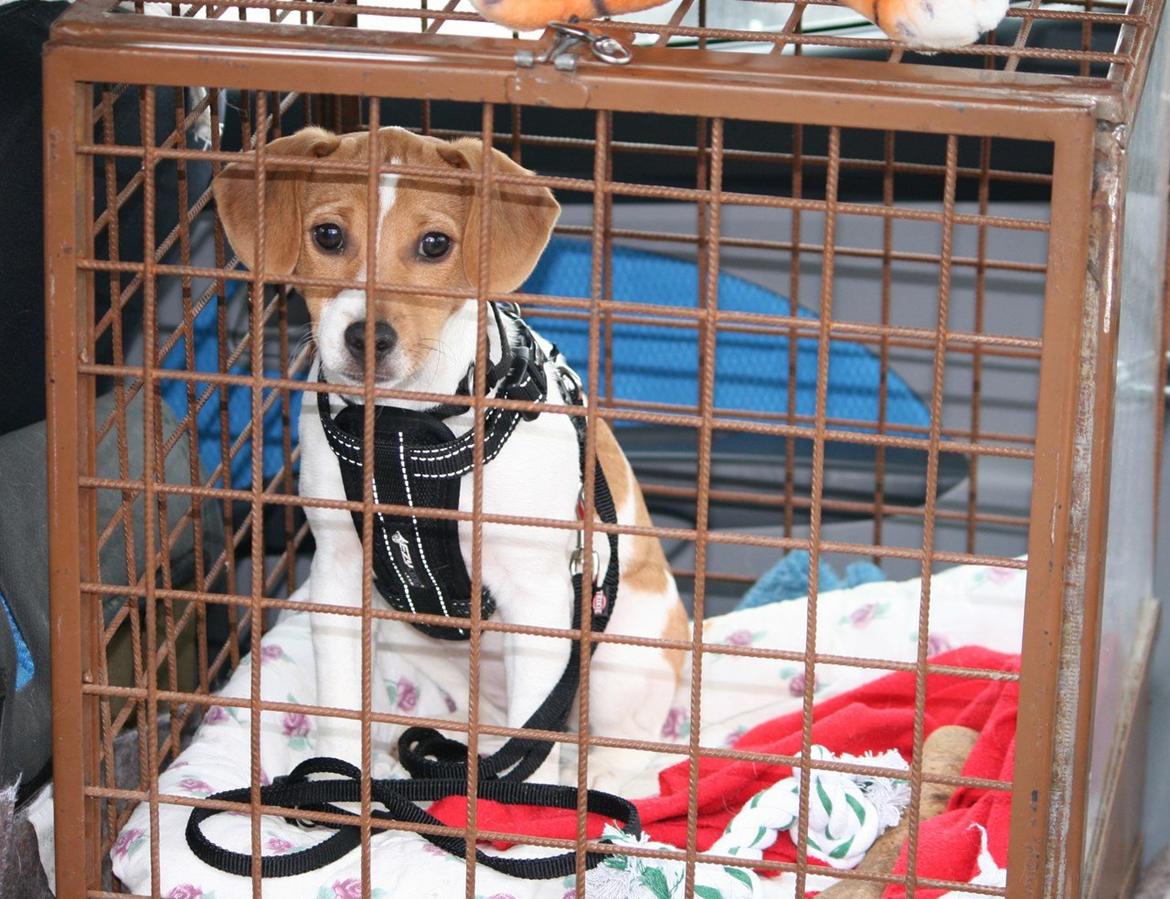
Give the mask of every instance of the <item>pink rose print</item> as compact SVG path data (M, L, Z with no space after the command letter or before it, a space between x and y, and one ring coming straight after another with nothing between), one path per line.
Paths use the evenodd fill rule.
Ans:
M454 699L449 694L444 691L443 694L443 698L448 712L453 713L457 710L457 705Z
M289 738L304 737L309 733L310 725L308 718L304 714L287 712L283 717L282 727L284 735Z
M795 697L803 697L805 693L806 678L804 673L801 672L792 677L788 684L788 690L791 695ZM813 685L813 693L819 688L814 674Z
M179 781L179 786L183 789L189 792L201 794L205 796L214 792L214 789L204 781L197 778L187 777Z
M726 644L734 646L750 646L753 642L753 635L750 631L741 629L730 634L726 639Z
M269 777L263 768L261 768L259 774L260 772L260 782L262 786L268 786L271 782Z
M175 886L167 895L167 899L196 899L205 895L201 888L191 884Z
M143 837L145 831L135 828L122 831L113 847L112 854L119 858L125 858L128 853L132 850L137 841Z
M207 712L204 719L204 724L218 724L230 720L231 716L223 707L217 706L212 706Z
M418 698L418 688L413 682L403 676L397 683L397 704L399 709L406 712L410 712L414 710L417 704Z
M876 616L878 609L877 603L869 603L856 609L849 617L850 622L856 627L860 628L865 626Z
M990 567L987 570L989 580L996 583L1003 583L1011 581L1017 574L1015 569L999 567Z
M287 852L293 848L293 844L289 841L283 838L274 836L269 838L267 842L267 846L273 853L280 854Z
M490 899L516 899L512 894L498 893L487 898Z
M948 639L944 635L932 633L928 635L928 647L927 652L928 656L932 657L948 651L952 648Z
M724 741L724 747L733 747L748 730L747 726L740 726L730 733L727 736Z
M348 879L335 881L332 886L333 892L335 899L362 899L362 882L356 878L346 878Z
M260 653L262 665L267 662L277 660L284 657L284 651L279 645L271 644L263 644Z
M685 710L679 707L672 707L669 712L667 718L662 727L661 734L663 738L670 739L677 739L684 735L687 731L687 714Z

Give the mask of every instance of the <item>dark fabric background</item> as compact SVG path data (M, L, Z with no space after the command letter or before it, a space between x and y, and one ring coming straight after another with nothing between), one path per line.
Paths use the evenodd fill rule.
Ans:
M67 7L67 3L24 0L0 8L0 217L0 359L4 363L7 385L0 393L0 434L44 418L43 236L41 126L41 48L53 20Z
M45 418L45 345L43 271L44 241L42 138L42 50L52 23L69 4L47 0L23 0L0 7L0 354L7 382L0 394L0 435ZM177 220L177 171L174 163L157 166L156 241L166 237ZM120 211L120 259L141 262L143 246L142 190L137 191ZM141 143L139 95L135 89L125 91L115 106L117 142L132 145ZM156 142L166 137L174 127L174 90L159 88L156 98ZM95 314L99 319L110 307L109 284L105 275L95 278ZM126 335L137 333L141 317L139 298L132 298L122 316ZM116 167L120 190L140 167L138 159L119 158ZM104 173L94 180L95 216L104 210ZM97 361L109 361L109 335L97 346ZM99 259L107 256L104 238L93 248Z

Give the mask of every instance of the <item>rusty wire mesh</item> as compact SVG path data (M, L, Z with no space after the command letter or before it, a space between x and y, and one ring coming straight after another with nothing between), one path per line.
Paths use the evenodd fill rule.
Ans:
M946 52L941 62L946 65L1038 74L1072 75L1095 80L1129 82L1159 7L1156 3L1127 4L1116 0L1077 0L1073 4L1032 1L1009 8L1004 26L972 46ZM684 0L664 16L643 14L603 20L607 32L641 44L682 47L725 48L753 52L810 52L861 53L878 60L927 62L931 57L907 51L857 17L832 19L828 25L806 21L819 11L837 9L834 0L804 0L786 5L773 0L725 0L721 3ZM466 0L453 0L431 9L429 3L345 3L322 11L323 4L306 0L231 0L221 3L151 3L135 0L118 8L152 15L304 25L326 28L353 26L430 34L478 34L505 37L506 29L487 25Z
M119 831L138 802L150 803L154 894L161 889L157 810L160 805L207 806L206 799L160 794L158 777L211 706L236 706L252 711L251 803L219 804L252 818L254 863L259 854L260 799L259 713L355 717L363 723L362 856L368 891L370 834L380 829L428 829L370 817L371 724L427 725L466 736L472 758L479 735L525 736L690 759L690 834L682 849L690 886L700 861L795 873L800 896L809 872L807 799L801 805L797 864L707 858L697 851L696 787L700 757L794 765L807 797L813 769L867 772L865 767L809 761L818 665L914 673L917 679L909 819L909 873L903 877L842 872L842 877L996 895L1005 890L922 879L916 872L919 794L925 782L1019 792L1020 782L941 777L922 772L927 673L994 680L1018 676L930 663L931 575L954 564L1020 567L1036 524L1028 501L1006 506L986 485L1008 471L1030 483L1041 429L1036 400L1043 361L1072 350L1052 343L1050 250L1057 175L1050 142L944 132L924 138L907 131L688 115L658 116L650 132L621 110L572 111L558 124L533 107L358 98L204 87L196 91L124 82L81 84L75 152L82 191L77 302L102 277L115 299L105 317L80 329L73 368L90 419L80 421L79 494L117 496L121 503L76 548L90 678L81 686L83 786L92 829L83 875L91 896L125 896L104 865ZM442 138L476 135L538 171L532 176L424 170L375 158L353 163L314 159L315 172L365 179L374 195L381 174L413 175L446 182L540 183L582 214L565 216L556 234L588 241L591 265L589 297L509 294L529 315L586 327L589 357L573 360L596 402L577 412L587 419L586 457L595 456L597 422L659 428L694 450L695 484L641 480L651 508L689 509L682 522L641 529L593 523L590 491L584 522L485 513L478 490L472 511L413 510L413 514L471 523L473 596L482 589L479 558L484 523L583 531L586 545L608 532L643 533L682 548L673 569L696 623L754 579L730 548L757 560L800 549L811 554L806 651L705 643L698 625L687 642L591 631L588 619L551 631L480 618L446 621L392 611L375 601L369 568L358 608L292 601L312 539L302 511L310 506L364 512L363 552L370 559L373 513L411 511L374 503L369 480L361 503L297 496L293 397L312 399L323 386L303 380L313 357L298 299L270 273L243 270L215 220L210 187L188 190L190 171L241 162L263 176L296 164L264 154L266 144L306 123L372 132L390 123ZM691 653L690 743L620 741L589 733L586 702L579 734L535 733L481 723L476 685L478 641L488 632L539 633L592 644L610 641ZM265 620L285 608L361 616L365 692L360 712L260 700L261 666L253 666L251 699L235 702L212 694L247 652L258 653ZM1134 71L1154 4L1123 6L1092 0L1072 9L1037 3L1011 10L1014 38L984 43L947 59L956 65L1080 74L1124 83ZM817 651L818 563L821 558L901 564L922 577L916 661L842 657ZM467 721L453 722L371 711L369 634L380 619L464 624L473 632ZM786 660L803 669L803 748L799 758L755 754L701 743L702 660L718 655ZM653 401L615 393L613 372L622 331L650 325L695 334L696 401ZM773 337L790 387L776 412L724 406L715 400L719 340L735 334ZM242 0L151 10L222 21L259 9L276 21L342 26L352 14L403 19L430 33L471 16L453 3L438 11ZM700 276L694 305L666 306L612 295L615 247L651 247L694 262ZM883 40L800 32L801 2L778 34L684 27L605 23L614 32L651 34L659 43L764 41L776 50L872 49L897 62L904 53ZM865 347L879 360L881 401L876 422L827 414L830 341ZM748 487L712 478L713 442L728 434L770 438L785 449L782 479ZM814 314L738 312L720 305L720 273L770 270L792 303ZM317 279L311 286L478 300L481 331L492 294L486 282L455 291L379 282L372 274L359 280ZM863 495L841 495L825 479L830 448L872 452L872 476ZM887 419L886 388L895 373L917 372L929 420L911 425ZM580 791L577 841L484 832L469 810L468 842L493 839L603 853L620 850L585 838L585 798ZM914 452L921 501L890 498L888 465L892 452ZM794 387L801 340L818 347L814 410L799 410ZM170 232L156 236L157 172L174 171L179 218ZM119 230L136 201L145 214L144 262L123 260ZM374 400L453 398L378 387L369 376L353 395L366 403L366 446L371 446ZM218 356L213 372L195 365L195 330L213 307ZM1079 25L1079 46L1057 50L1034 43L1043 21ZM483 415L488 408L538 408L482 395L462 399L475 409L476 468L483 466ZM126 416L139 403L145 420L144 462L136 473ZM171 555L184 539L191 542L196 571L191 583L174 582ZM228 413L232 390L247 393L252 425L233 436ZM160 392L165 384L183 385L186 413L167 426ZM141 110L138 134L117 134L113 110L133 100ZM753 526L711 527L708 516L721 507L748 509ZM215 420L219 466L200 466L200 431ZM942 501L940 465L963 465L962 489ZM98 476L93 457L114 440L118 477ZM861 302L841 302L853 268L873 292ZM266 470L265 421L280 422L275 470ZM113 411L99 418L90 400L100 382L112 384ZM866 538L835 538L829 524L865 521ZM96 563L110 549L124 557L124 571L110 579ZM137 770L118 771L116 746L133 742ZM129 643L130 670L111 669L111 646ZM812 447L807 480L795 470L798 444ZM650 227L638 211L649 204L671 211ZM195 251L194 228L211 227L210 250ZM1037 653L1043 696L1056 674ZM166 467L180 447L190 460L185 472ZM466 896L475 896L474 855L468 855ZM138 307L142 326L128 334L123 317ZM582 652L582 694L587 694L589 652ZM145 539L133 532L137 509L144 517ZM477 373L484 372L487 346L479 341ZM585 784L589 755L583 750L578 787ZM163 95L174 120L157 121ZM165 294L174 320L159 322ZM328 823L337 816L308 812L303 817ZM223 539L207 538L209 519ZM585 896L581 864L575 890Z

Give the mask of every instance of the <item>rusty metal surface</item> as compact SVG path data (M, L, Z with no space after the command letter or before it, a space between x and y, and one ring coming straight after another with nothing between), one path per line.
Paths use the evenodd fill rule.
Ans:
M555 411L587 417L587 458L594 457L597 421L631 422L687 429L696 436L698 475L694 489L647 482L646 494L694 503L692 526L636 528L484 513L479 477L471 511L413 510L421 516L471 522L473 594L480 589L481 530L487 522L583 531L586 544L606 533L644 533L694 546L694 564L675 573L689 579L698 621L712 585L747 580L717 561L720 546L809 551L813 559L805 652L705 644L699 627L688 642L592 633L588 623L555 631L483 619L473 601L470 710L466 725L371 711L369 636L376 620L427 620L376 605L368 566L359 609L298 602L297 608L361 616L364 639L361 712L259 701L260 666L253 666L252 696L235 704L253 711L252 802L232 806L253 821L253 856L260 854L259 710L357 718L363 734L362 865L368 875L370 834L381 828L426 830L369 816L370 726L376 722L431 724L466 734L472 755L480 735L536 735L479 722L476 658L482 633L506 631L691 651L691 743L617 741L588 734L538 734L562 742L677 754L691 761L691 829L682 857L694 883L699 756L793 764L807 793L812 769L857 770L857 766L809 763L814 693L804 690L804 750L798 760L699 745L703 659L720 655L791 660L813 685L818 664L914 673L917 681L911 790L934 781L1013 791L1009 897L1074 896L1083 836L1083 809L1096 619L1103 575L1113 334L1099 325L1118 269L1115 198L1125 173L1116 153L1095 158L1100 121L1125 118L1138 95L1161 2L1053 10L1039 4L1011 11L1015 19L1079 21L1086 36L1081 50L1049 51L1029 45L1030 25L1012 46L978 46L965 55L977 69L810 57L812 47L851 49L851 39L800 34L796 16L773 45L800 47L798 56L670 47L671 39L740 40L745 35L668 26L622 70L583 61L574 74L514 67L514 41L445 36L439 27L466 14L428 10L427 35L391 34L327 27L345 14L315 4L253 0L245 4L305 25L233 21L243 3L217 3L220 19L108 14L109 0L81 0L58 23L46 60L47 307L50 330L50 479L59 895L127 895L102 875L102 861L135 802L150 803L154 894L159 895L158 804L207 805L203 800L159 794L158 773L180 751L184 731L213 703L210 687L258 645L266 612L293 606L297 553L308 537L298 507L406 512L374 503L369 482L361 502L300 498L294 491L290 396L322 389L293 378L310 364L310 349L297 346L285 290L266 291L264 223L260 216L257 271L241 272L217 226L212 260L193 258L191 228L209 213L210 193L180 196L180 224L156 241L152 224L158 166L252 164L259 180L286 166L264 152L290 113L375 130L384 123L376 96L420 100L420 131L444 137L476 133L521 160L536 148L589 159L588 170L566 176L437 171L368 159L350 164L315 160L315 170L365 178L375 205L380 174L411 174L480 186L531 180L593 204L592 226L560 228L593 248L590 298L508 295L526 308L588 324L587 409ZM994 680L1004 674L939 666L928 659L932 575L943 565L968 563L1028 569L1017 764L1012 783L934 776L921 771L927 672ZM795 373L796 340L849 340L877 354L884 386L901 356L914 355L930 368L927 427L890 424L883 403L876 429L827 415L828 352L820 352L815 410L760 414L715 403L715 338L723 333L773 334L786 340L785 366ZM923 575L914 663L828 655L816 647L817 560L827 554L916 561ZM614 330L647 323L694 331L704 349L696 404L635 401L599 389L612 380ZM735 491L711 483L712 436L732 432L766 435L813 444L811 489L799 490L790 465L774 492ZM699 265L701 295L693 309L614 299L610 261L615 246L664 239ZM816 318L738 312L720 307L717 284L728 253L760 252L793 270L791 299L816 302ZM1041 392L1030 428L994 430L983 419L986 369L1007 362L1037 373ZM211 87L202 102L181 97L170 137L157 141L113 133L112 107L127 90L141 95L145 134L155 134L156 86ZM833 444L877 449L872 500L844 500L825 494L825 452ZM999 274L1043 280L1043 330L999 327L990 280ZM836 272L849 260L879 265L881 290L865 319L835 314ZM995 461L1032 467L1034 485L1027 517L990 507L983 470ZM691 122L695 139L686 145L625 139L613 113L664 111ZM281 471L265 479L261 453L251 453L250 488L236 489L223 478L240 454L263 442L261 421L274 408L285 425ZM899 505L886 494L886 452L923 450L927 491L922 506ZM129 533L135 503L144 503L148 524L143 559L126 538L128 587L103 583L93 560L102 546ZM694 227L654 232L622 227L618 199L670 202L695 213ZM898 316L898 286L915 266L936 283L933 327L909 326ZM624 179L615 160L659 155L695 165L693 187ZM708 509L720 501L772 510L778 526L770 533L707 528ZM143 264L118 257L119 212L133 196L143 199L149 222ZM746 239L727 232L728 211L762 209L793 223L789 240ZM125 406L140 393L147 398L146 477L131 478L126 463ZM218 373L195 372L191 346L195 318L217 299ZM479 299L481 326L490 292L485 267L479 283L458 292L332 279L316 286ZM735 122L781 123L792 135L788 146L767 152L736 146ZM792 176L786 190L727 190L727 170L744 165L782 169ZM950 452L969 459L970 478L960 507L939 502L939 459ZM543 133L525 124L528 107L559 107L588 125L577 137ZM219 405L221 467L199 471L197 415ZM1009 172L997 154L1010 139L1039 142L1053 151L1049 164ZM190 528L201 563L195 584L171 583L170 548ZM141 747L136 784L115 782L113 738L133 727ZM220 93L241 89L241 150L220 146ZM168 435L156 411L161 383L184 383L189 412ZM209 502L222 505L227 547L205 558L198 509ZM195 692L178 689L175 641L194 632L200 645ZM826 517L845 513L873 517L869 541L842 541L821 530ZM247 333L230 341L224 291L239 282L251 298ZM233 441L228 435L227 387L248 390L253 426ZM479 105L479 128L437 128L431 118L454 100ZM129 682L112 681L107 648L121 634L131 635L135 663ZM119 437L120 477L97 478L93 447L111 429ZM483 414L487 408L536 408L478 392L468 402L476 411L476 465L483 465ZM910 802L910 873L906 889L959 888L917 875L918 802ZM1002 215L998 198L1023 186L1044 197L1034 216ZM981 533L998 528L1018 535L1029 562L981 548ZM967 419L944 421L942 399L957 373L971 398ZM179 290L182 322L170 331L157 325L160 284ZM938 251L907 250L896 238L900 222L932 228ZM194 460L188 482L167 482L161 462L182 441ZM586 840L583 791L576 842L521 837L520 842L607 853L615 848ZM142 300L144 352L132 356L120 311ZM451 399L379 388L369 379L354 391L366 404L369 438L374 398ZM207 615L225 606L231 639L214 654L207 651ZM108 276L116 303L96 324L89 312L96 277ZM1048 244L1043 258L1021 259L1008 249L1018 233L1040 234ZM115 413L95 421L91 402L99 376L114 383ZM966 528L964 551L938 549L934 530L946 521ZM752 863L759 870L795 872L800 889L813 867L801 842L796 864ZM900 191L910 181L935 184L937 197L926 206L904 202ZM283 547L277 560L265 555L265 512L275 510ZM886 529L899 518L921 529L917 546L892 543ZM120 514L98 522L93 499L100 490L122 496ZM883 132L880 154L858 153L849 141L863 129ZM801 262L821 267L819 295L800 297ZM1094 29L1117 27L1117 53L1089 51ZM193 512L166 534L168 499L189 497ZM201 115L211 122L211 147L191 146L187 131ZM849 223L880 222L881 242L852 241ZM939 137L927 159L905 155L913 133ZM881 183L880 197L851 195L851 174ZM280 376L261 374L275 327ZM1079 78L1043 73L1046 61L1081 65ZM468 842L498 836L476 828L476 801L469 802ZM177 370L159 364L182 340L188 356ZM93 348L108 339L113 360L98 363ZM116 178L115 163L138 167L125 185ZM496 105L513 107L509 131L494 114ZM372 515L364 515L363 549L371 553ZM466 896L474 897L475 868L468 857ZM99 258L94 243L104 232L112 250ZM581 683L589 684L589 652L582 652ZM479 342L477 376L482 380L486 342ZM95 216L95 193L112 211ZM489 241L486 215L477 239Z
M1004 88L1017 89L1034 77L1063 85L1066 92L1109 84L1124 91L1131 100L1134 83L1139 85L1163 4L1158 0L1138 0L1131 4L1082 0L1071 5L1036 2L1008 10L1007 23L1018 26L1005 44L990 35L974 46L949 51L947 69L977 90L992 70L1005 72ZM276 41L333 43L340 28L353 24L355 14L369 30L424 33L434 45L452 33L449 24L483 23L476 13L455 9L456 3L440 9L387 5L345 4L343 13L336 4L322 11L322 4L297 0L228 0L224 3L154 4L145 17L143 3L121 5L120 11L139 14L142 33L182 35L198 40L230 41L248 35ZM864 51L898 63L915 54L884 38L856 37L802 29L802 19L808 8L831 5L831 0L811 0L797 4L784 28L773 31L705 27L703 3L698 3L698 24L681 24L695 5L695 0L685 0L668 22L609 20L596 23L607 32L630 41L640 34L640 43L666 48L677 45L709 49L729 45L739 49L750 47L774 59L787 49L807 55L815 50ZM71 21L90 26L109 40L125 41L114 32L130 28L124 21L113 23L109 11L119 5L109 0L83 0ZM1066 48L1047 46L1041 25L1080 25L1081 45ZM882 80L881 64L862 64L857 71ZM527 46L533 42L505 41L510 47ZM645 58L636 50L639 64Z

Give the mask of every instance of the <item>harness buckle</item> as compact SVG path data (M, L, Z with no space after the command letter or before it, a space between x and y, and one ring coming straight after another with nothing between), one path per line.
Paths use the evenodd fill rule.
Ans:
M558 359L556 366L556 375L558 387L565 405L582 405L583 384L577 373Z
M572 576L579 576L583 574L584 570L583 560L584 558L584 552L583 547L579 545L574 551L571 556L569 568ZM591 574L594 581L598 572L600 562L600 558L598 553L595 549L592 553L593 559L593 563ZM583 543L583 538L578 531L579 535L578 540L579 544Z
M576 547L571 556L569 568L572 576L581 576L584 571L584 529L576 531ZM584 522L585 509L584 486L579 491L576 509L578 519ZM600 559L599 554L595 549L592 553L593 561L591 577L595 587L599 573Z
M513 347L513 358L508 379L510 384L503 393L507 399L539 403L545 399L547 390L547 381L544 370L544 359L534 358L534 354L525 346ZM518 412L524 420L531 421L537 418L541 413L537 410Z

